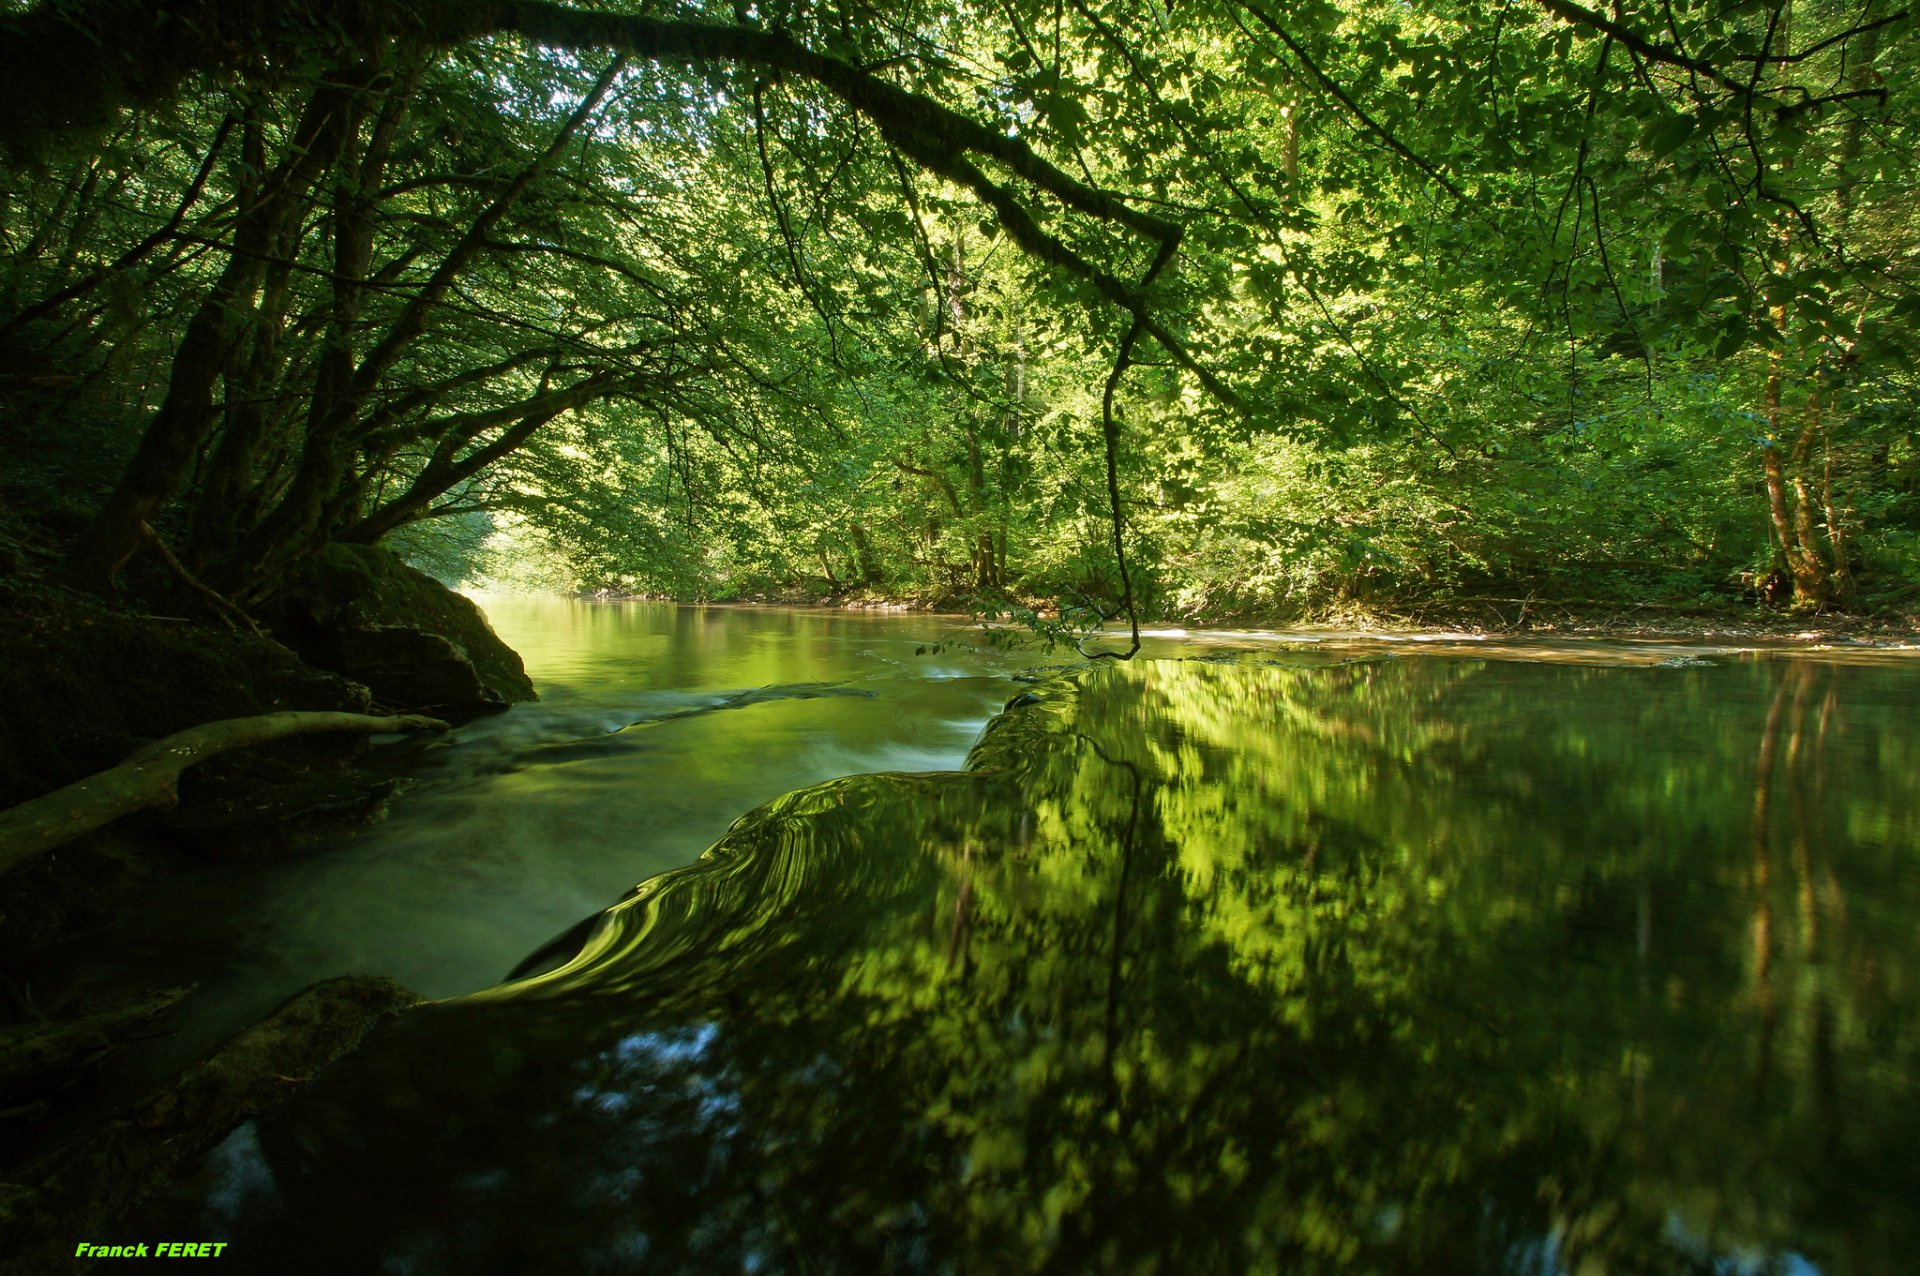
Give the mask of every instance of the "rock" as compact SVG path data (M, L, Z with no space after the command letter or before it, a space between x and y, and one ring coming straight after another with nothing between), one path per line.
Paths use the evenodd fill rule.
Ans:
M308 665L277 643L171 618L143 615L75 595L47 593L24 599L0 615L0 714L0 808L33 798L118 763L139 745L212 720L285 710L367 711L369 704L366 688Z
M367 687L309 665L276 641L140 612L68 592L36 587L17 590L0 612L0 808L9 808L116 765L141 745L211 721L286 710L364 712L371 706ZM175 866L169 850L199 857L251 857L293 845L315 822L304 814L320 804L307 790L323 784L344 818L357 818L376 803L385 780L348 764L366 746L362 740L313 737L286 741L213 759L183 780L178 811L138 815L0 875L0 970L17 970L28 955L114 920L124 903Z
M449 717L472 717L537 697L518 655L501 642L475 604L381 548L334 544L301 566L268 617L277 635L310 663L368 686L382 706Z
M260 1022L242 1032L141 1103L133 1115L109 1119L28 1165L12 1167L0 1185L0 1234L8 1239L0 1270L25 1273L72 1271L76 1241L115 1235L135 1206L243 1123L294 1100L316 1072L354 1049L369 1030L408 1011L421 999L387 978L349 977L314 984Z

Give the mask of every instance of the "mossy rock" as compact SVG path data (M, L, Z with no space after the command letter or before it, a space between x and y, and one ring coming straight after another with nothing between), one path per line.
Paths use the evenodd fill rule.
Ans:
M208 722L287 710L366 712L372 705L367 687L309 665L277 642L172 617L146 614L62 590L32 586L11 592L0 612L0 809L116 766L143 744ZM291 739L215 758L183 777L177 811L140 813L0 875L0 968L12 969L27 955L115 917L131 892L149 886L176 868L174 851L188 859L250 857L287 850L309 835L319 814L353 823L375 807L393 782L352 764L368 748L363 740L317 736Z
M0 700L8 709L0 718L0 806L26 800L119 763L139 745L208 721L285 710L367 711L370 699L365 688L306 664L281 645L248 635L119 609L72 594L43 592L18 598L0 617Z
M476 605L388 551L370 546L332 545L302 564L283 593L271 618L277 634L310 663L366 685L384 706L465 718L536 698L519 656L497 637Z

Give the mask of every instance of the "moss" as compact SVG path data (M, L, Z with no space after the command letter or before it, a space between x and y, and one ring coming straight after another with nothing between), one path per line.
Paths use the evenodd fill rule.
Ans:
M288 709L365 711L371 698L363 687L308 666L279 643L170 618L140 615L69 594L37 591L16 596L0 617L0 721L0 804L12 805L113 765L141 744L206 721Z
M519 657L496 636L477 605L383 549L367 546L331 545L301 566L287 588L273 623L299 652L314 663L366 681L395 706L413 708L459 708L435 701L432 689L408 689L403 666L429 666L436 651L470 664L479 682L479 697L495 708L534 698L534 689ZM445 641L437 643L406 639L408 633Z
M389 979L356 977L318 983L234 1038L146 1100L133 1117L110 1120L28 1166L10 1167L10 1182L0 1183L0 1232L7 1234L16 1272L71 1271L75 1239L113 1234L136 1205L245 1121L286 1104L324 1067L354 1049L370 1029L418 1004L419 997Z
M168 617L143 614L50 587L31 585L7 590L0 610L0 806L17 804L118 764L142 744L206 722L281 710L367 710L372 699L365 687L311 667L277 642ZM186 859L252 858L286 851L368 816L395 782L350 764L365 747L359 740L312 736L219 756L183 776L176 812L135 815L0 876L0 963L13 968L28 956L94 926L110 924L136 891L168 877Z

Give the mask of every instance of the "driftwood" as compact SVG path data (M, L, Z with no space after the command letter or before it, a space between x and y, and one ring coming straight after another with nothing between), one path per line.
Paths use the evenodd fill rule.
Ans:
M177 783L184 769L227 750L313 733L369 734L447 729L443 720L417 715L385 716L323 711L288 711L212 722L171 735L136 751L119 765L0 813L0 873L123 816L142 809L171 809L178 801Z
M130 1115L111 1120L11 1175L16 1181L0 1183L0 1233L8 1242L0 1273L65 1273L74 1270L73 1253L78 1240L118 1238L115 1228L140 1201L246 1121L284 1104L322 1067L353 1049L369 1029L417 1004L420 998L388 979L341 978L312 986L260 1023L241 1033L137 1106Z
M186 995L187 989L177 988L156 993L137 1001L73 1020L42 1020L0 1027L0 1103L32 1099L71 1083L87 1068L98 1061L129 1035Z

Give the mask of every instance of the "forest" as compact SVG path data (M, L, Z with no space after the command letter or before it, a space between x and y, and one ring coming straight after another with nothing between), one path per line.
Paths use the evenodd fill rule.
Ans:
M138 1235L221 1245L240 1271L1896 1271L1920 1238L1910 1099L1920 1057L1913 717L1920 697L1920 37L1898 0L0 0L0 1273L57 1271Z
M1920 582L1916 383L1915 44L1907 11L1812 0L1591 9L1563 1L1399 5L1094 3L697 5L85 3L22 5L0 26L8 155L0 378L7 413L4 533L14 570L108 592L151 533L192 577L242 610L273 597L290 565L331 545L384 543L448 580L696 599L865 597L1094 615L1299 618L1486 596L1861 611L1911 605Z

